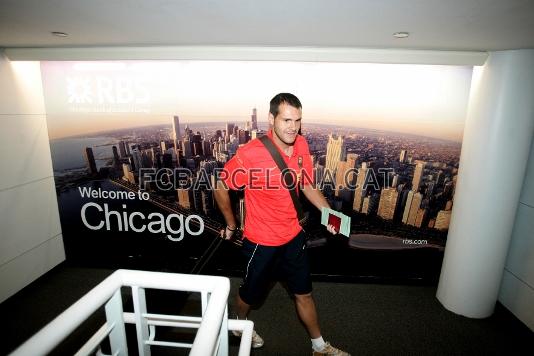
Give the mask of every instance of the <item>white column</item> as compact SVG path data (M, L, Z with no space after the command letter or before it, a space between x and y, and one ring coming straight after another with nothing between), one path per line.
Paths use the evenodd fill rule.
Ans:
M492 315L498 295L523 179L534 129L534 49L491 52L484 67L475 67L464 134L454 205L437 295L438 300L448 309L455 313L474 318L483 318Z

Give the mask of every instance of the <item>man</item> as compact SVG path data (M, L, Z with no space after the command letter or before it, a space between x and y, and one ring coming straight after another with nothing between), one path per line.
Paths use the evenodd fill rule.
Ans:
M330 355L349 356L349 354L332 346L322 338L315 305L312 295L312 289L304 235L298 220L296 211L288 190L281 178L281 173L272 157L260 140L256 139L241 147L236 154L225 166L225 175L218 183L215 198L227 224L226 229L221 231L221 236L229 240L237 228L235 217L231 207L228 189L237 189L244 188L246 211L243 247L243 253L246 259L245 275L236 300L237 316L242 319L246 318L252 305L257 304L264 297L273 274L284 278L290 291L294 296L297 312L311 338L313 355ZM295 171L305 197L318 209L329 206L323 195L313 184L313 174L311 158L306 140L299 134L302 117L302 105L297 97L288 93L279 93L270 102L269 124L271 128L267 134L280 152L289 169ZM254 331L253 336L252 347L257 348L263 346L264 340ZM334 226L327 226L328 231L335 234Z

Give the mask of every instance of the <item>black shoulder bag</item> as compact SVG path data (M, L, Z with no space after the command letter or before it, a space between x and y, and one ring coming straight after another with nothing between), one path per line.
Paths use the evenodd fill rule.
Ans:
M296 185L294 181L293 176L288 170L287 165L272 141L267 135L265 135L259 138L270 154L277 165L283 176L284 181L289 192L296 211L299 222L300 225L304 227L308 221L308 214L304 212L301 204L296 192Z

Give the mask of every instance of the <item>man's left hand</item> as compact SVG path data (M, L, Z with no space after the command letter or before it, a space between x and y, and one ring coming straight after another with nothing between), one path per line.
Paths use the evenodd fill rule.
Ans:
M329 224L326 227L329 232L334 235L336 235L338 232L333 225Z

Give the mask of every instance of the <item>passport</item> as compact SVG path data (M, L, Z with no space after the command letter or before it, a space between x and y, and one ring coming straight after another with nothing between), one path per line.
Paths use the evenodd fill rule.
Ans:
M344 235L348 237L350 236L351 218L348 216L342 213L329 208L322 208L321 213L321 224L325 226L329 225L333 225L336 231L337 232Z
M340 232L341 220L341 218L335 215L331 214L329 214L328 217L328 225L332 225L338 233Z

